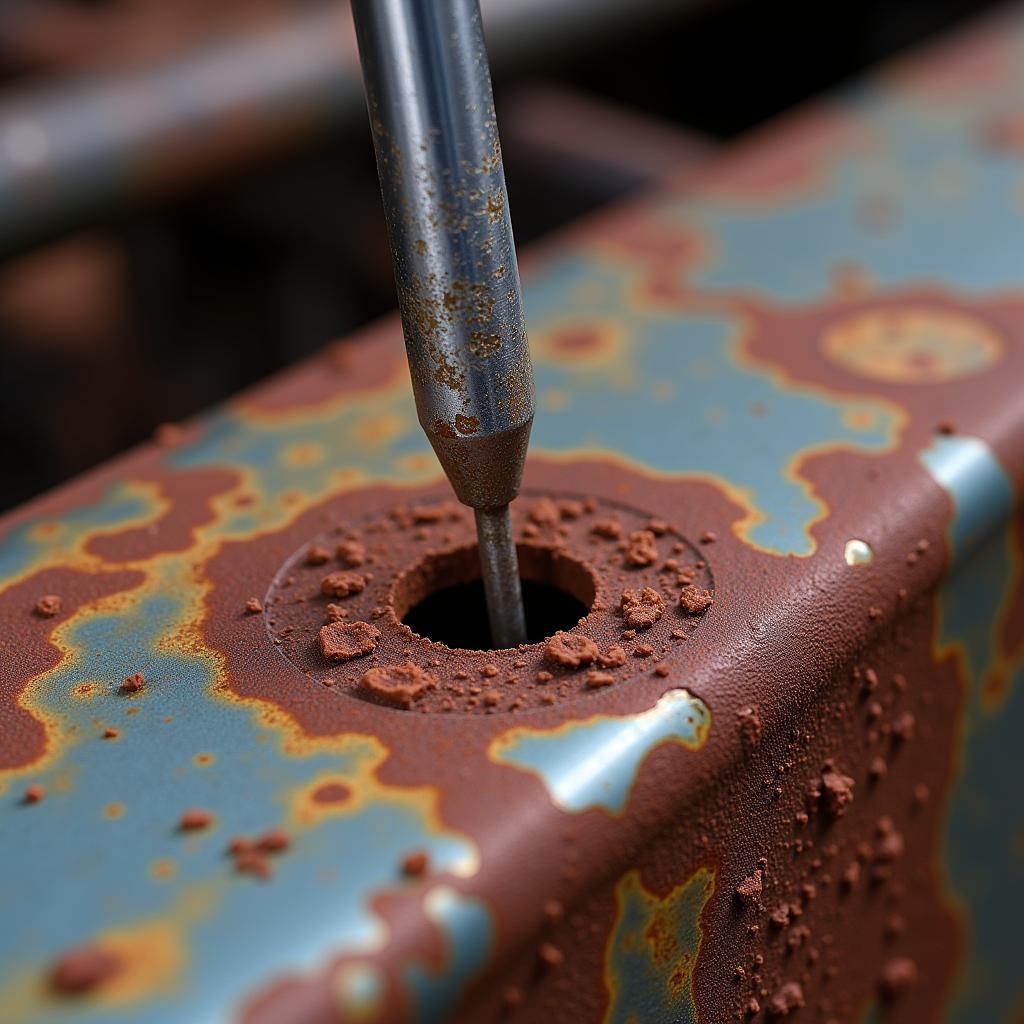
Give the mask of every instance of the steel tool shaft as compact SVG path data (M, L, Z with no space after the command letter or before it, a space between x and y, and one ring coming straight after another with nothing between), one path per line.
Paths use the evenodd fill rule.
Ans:
M493 641L499 647L513 646L526 640L523 601L508 506L519 490L534 412L533 379L488 66L477 0L353 0L352 4L409 363L419 419L460 501L475 509L482 571Z

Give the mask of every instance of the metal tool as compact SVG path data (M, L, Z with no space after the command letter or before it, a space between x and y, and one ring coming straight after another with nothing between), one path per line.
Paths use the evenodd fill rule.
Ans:
M533 380L486 52L477 0L355 0L352 4L418 417L460 501L475 509L483 578L493 642L501 648L526 641L523 601L508 504L518 494L534 412Z

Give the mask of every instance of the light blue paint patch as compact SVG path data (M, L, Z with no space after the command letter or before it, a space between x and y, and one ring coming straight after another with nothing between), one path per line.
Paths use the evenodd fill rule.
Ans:
M1013 554L1006 526L1012 519L1014 499L1011 481L987 444L977 438L960 436L940 436L920 455L923 463L939 485L948 492L954 504L954 516L949 528L954 573L940 595L939 653L946 653L956 644L967 661L966 669L979 688L990 671L998 644L995 639L1002 608L1012 584Z
M737 356L744 324L733 317L629 308L629 295L637 286L637 270L570 256L549 267L543 279L525 284L530 333L571 324L574 316L591 325L596 319L625 331L631 378L588 370L587 366L535 358L534 371L538 395L557 389L574 397L567 409L544 409L533 429L533 451L559 455L586 449L609 450L651 470L677 476L719 479L748 498L762 520L750 526L749 541L776 554L810 555L814 546L807 529L823 512L822 504L790 472L792 461L803 451L843 447L868 453L888 450L896 440L899 416L888 403L866 398L826 398L820 391L789 382L771 369L742 364ZM291 491L317 496L334 492L338 466L352 471L361 482L421 482L441 476L434 459L412 473L405 461L409 455L430 454L429 445L413 417L411 396L399 391L369 403L353 400L324 415L263 423L228 410L211 418L201 439L169 457L171 465L183 468L241 467L250 473L259 492L279 502ZM370 446L360 439L359 427L370 413L395 417L407 427ZM228 534L247 534L276 514L269 506L237 509L225 527ZM287 450L303 443L325 446L323 459L295 466L285 458ZM671 382L675 390L663 400L651 401L651 382ZM601 295L600 299L575 300L582 285Z
M419 1024L435 1024L448 1019L467 983L483 969L491 953L495 937L491 915L481 899L465 895L448 886L437 886L425 896L425 911L444 936L446 950L446 966L436 974L417 964L410 964L405 971L406 982L412 996L415 1021Z
M630 870L616 886L617 917L609 939L605 957L605 979L610 1001L602 1024L697 1024L697 1013L693 995L693 975L702 942L700 916L714 889L714 873L703 867L690 878L660 900L644 888L638 870Z
M77 507L61 513L59 517L43 517L26 522L12 529L0 542L0 591L5 583L29 569L43 555L54 557L72 549L83 537L99 532L112 532L120 528L127 528L156 512L156 508L147 497L122 484L117 484L108 489L96 503ZM44 537L35 532L42 523L52 524L56 528Z
M385 978L379 968L371 964L354 963L346 965L337 972L333 980L338 996L339 1006L342 1011L351 1015L354 1020L372 1020L383 1000L386 990Z
M259 498L266 504L236 509L224 527L228 534L248 535L278 514L274 506L296 493L317 499L339 490L339 470L344 470L349 482L419 482L440 476L440 467L432 460L424 469L410 470L405 457L432 451L416 420L410 392L398 389L368 398L356 398L310 415L262 419L228 408L207 418L202 436L193 443L174 452L167 461L173 469L224 468L246 470L251 476ZM370 420L390 420L399 426L376 437L367 434L366 425ZM321 455L308 461L289 459L289 452L302 445L315 446Z
M861 96L861 103L847 102L844 110L853 123L874 137L871 145L833 159L823 155L822 183L810 194L803 188L794 197L743 206L675 200L665 212L715 239L715 263L692 274L689 284L705 291L737 291L794 304L818 303L832 295L831 273L837 265L852 263L866 267L883 290L945 282L961 292L985 293L1020 286L1019 250L1024 218L1019 200L1020 161L979 145L977 130L982 119L977 109L940 117L923 115L920 108L891 96L869 108ZM864 205L879 199L893 205L893 222L882 231L865 224ZM983 244L963 245L964 238L984 240Z
M947 868L947 884L961 909L969 937L966 962L958 980L948 1020L955 1024L971 1024L983 1020L1008 1020L1024 994L1019 972L1017 924L1024 913L1024 861L1018 848L1024 825L1019 778L1007 765L1007 751L1018 750L1024 726L1024 663L1006 667L1005 696L996 710L984 706L984 686L999 659L1001 620L1019 573L1010 537L1013 521L1014 498L1011 482L988 445L971 437L938 437L920 458L954 503L954 513L949 529L953 568L938 597L939 619L936 643L939 656L957 654L967 683L960 763L947 808L944 862Z
M601 447L655 471L675 476L717 479L747 497L762 519L751 526L746 539L775 555L810 555L815 547L807 530L823 513L823 506L792 473L793 462L801 453L831 448L847 448L866 453L885 452L896 442L900 416L889 403L867 398L825 396L819 391L791 382L772 369L742 362L738 353L746 324L735 316L630 308L629 296L638 285L636 272L578 257L568 257L553 266L525 293L532 333L599 323L622 330L628 350L624 366L610 365L601 373L567 363L538 361L535 369L538 394L554 388L572 396L568 407L543 410L532 431L535 450L553 453ZM664 399L652 399L651 382L669 382L673 389Z
M212 887L216 902L185 931L189 965L182 983L144 1003L119 1010L76 1007L76 1020L98 1024L120 1018L155 1024L176 1024L183 1019L228 1020L240 1000L278 974L311 969L325 954L376 948L387 937L368 903L375 892L401 883L398 864L411 849L425 849L437 871L462 874L477 861L476 847L463 837L440 831L406 800L373 799L350 814L325 816L316 827L297 832L290 851L274 859L275 878L268 884L234 874L224 850L230 835L256 835L284 820L292 793L326 771L359 787L368 755L340 740L336 750L301 756L282 752L277 733L257 725L252 710L212 696L215 674L209 660L163 647L183 613L182 601L170 585L117 609L71 625L68 638L83 650L38 681L42 703L56 711L75 737L53 769L32 777L47 786L47 799L29 808L10 792L0 806L0 832L18 839L6 844L0 886L0 919L13 925L0 930L0 962L6 970L42 968L61 952L91 938L99 927L120 927L155 918L171 918L179 895ZM186 807L206 807L216 815L216 829L182 836L175 825ZM111 692L87 701L70 697L71 687L87 678L106 681ZM134 670L143 672L148 683L143 695L129 700L115 691L121 679ZM174 858L179 869L173 881L153 879L148 870L154 859ZM60 900L44 899L25 879L62 880ZM55 1004L33 1018L39 1024L67 1019L65 1007ZM104 822L101 808L112 801L126 806L123 818ZM72 790L64 793L55 783L64 763L72 769ZM121 729L118 740L103 740L95 718ZM194 767L191 756L200 750L215 754L208 767Z
M622 716L598 716L569 722L549 730L538 730L527 727L512 729L498 737L491 745L490 755L493 760L537 775L547 788L554 803L564 810L574 814L598 805L614 815L624 811L634 779L648 753L663 742L676 742L692 749L699 749L705 741L711 725L711 714L705 703L682 689L673 689L664 694L653 708L638 714Z

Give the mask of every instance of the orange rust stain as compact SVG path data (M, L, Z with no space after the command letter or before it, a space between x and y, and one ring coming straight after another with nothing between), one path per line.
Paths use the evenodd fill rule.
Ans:
M351 813L356 800L356 795L350 783L338 777L321 775L312 784L301 788L292 796L292 813L295 821L302 825L309 826L314 825L323 818L331 815Z
M843 422L850 428L856 430L868 430L874 428L876 422L876 418L875 414L868 410L846 410L842 416Z
M193 760L197 766L206 766L215 762L215 755L208 752L201 752L196 754Z
M149 872L152 877L159 880L168 880L174 878L177 874L177 862L170 858L157 858L149 865Z
M375 415L369 415L361 419L357 425L356 432L361 441L368 445L377 446L388 444L408 431L410 427L408 420L402 416L390 413L382 413Z
M78 684L71 689L71 694L75 697L81 699L91 699L101 693L103 689L102 684L95 681L87 681Z
M350 787L343 782L337 781L329 781L318 786L311 795L311 799L316 803L329 804L343 803L351 797L352 791Z
M103 811L103 816L110 820L115 820L124 816L126 808L121 802L111 802L104 806Z
M620 353L622 338L619 326L605 322L577 319L536 334L535 346L539 349L538 357L556 362L571 362L577 370L581 364L599 364L611 361Z

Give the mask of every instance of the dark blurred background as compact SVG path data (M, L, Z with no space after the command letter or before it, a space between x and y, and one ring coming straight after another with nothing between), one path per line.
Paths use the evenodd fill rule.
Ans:
M345 4L324 0L0 0L0 372L2 376L0 510L13 505L150 435L158 423L186 418L392 308L395 300L351 26ZM520 246L668 174L694 169L734 136L992 4L974 0L777 0L483 0L514 227Z

